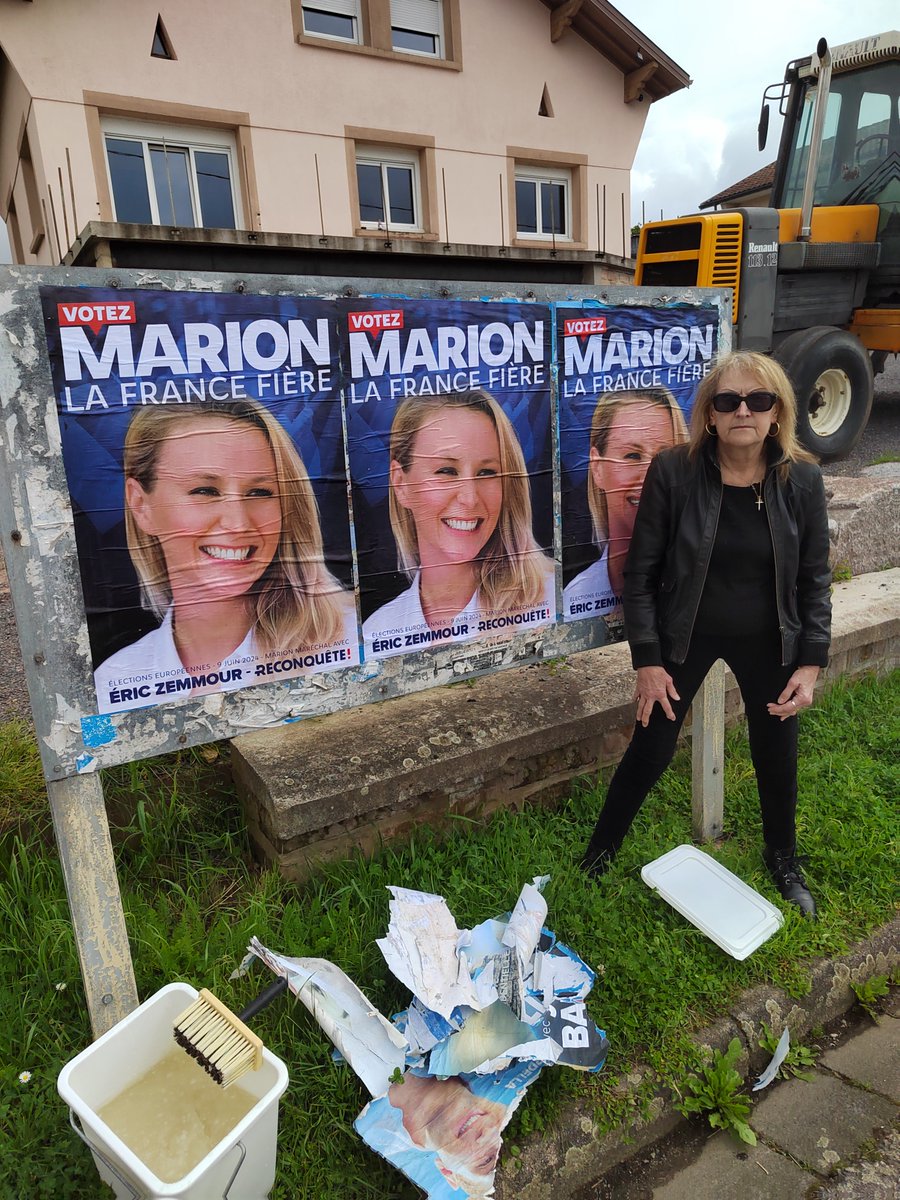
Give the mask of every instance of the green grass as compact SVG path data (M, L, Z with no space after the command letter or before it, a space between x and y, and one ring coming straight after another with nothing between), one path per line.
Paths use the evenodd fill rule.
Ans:
M46 794L38 749L30 735L30 726L19 719L0 725L0 832L20 821L40 813L46 809Z
M144 997L176 978L209 987L236 1010L267 982L261 971L234 983L228 979L252 934L287 954L328 958L343 968L386 1015L406 1005L409 994L390 976L374 940L387 928L389 883L444 894L461 928L512 906L522 882L548 872L549 925L599 973L589 1008L612 1042L607 1069L594 1079L564 1069L545 1070L506 1133L509 1151L530 1131L545 1129L567 1099L580 1095L610 1128L648 1101L657 1083L681 1078L695 1062L689 1037L743 988L763 983L804 995L812 958L840 953L890 918L895 902L897 747L900 742L900 672L889 679L837 686L802 718L799 839L811 859L808 874L820 907L820 921L812 926L787 909L784 928L743 963L726 956L640 882L640 865L676 844L690 841L690 760L683 752L645 805L616 864L599 885L587 882L575 865L598 810L604 789L586 781L554 810L537 806L498 815L483 825L461 819L443 840L425 830L404 846L386 846L372 862L356 857L330 865L304 886L291 885L253 863L224 760L212 747L108 771L104 779L139 992ZM0 727L0 770L7 804L0 835L0 1047L0 1196L98 1199L104 1195L88 1153L71 1132L54 1084L61 1066L91 1041L73 939L36 756L24 725ZM264 1041L287 1062L292 1081L281 1103L276 1200L412 1200L418 1193L360 1142L351 1127L366 1098L352 1071L331 1062L330 1045L301 1005L285 1000L253 1021ZM717 858L774 901L779 901L761 866L758 803L744 735L737 729L726 738L726 839L712 850ZM637 1099L624 1100L616 1082L640 1063L648 1066Z

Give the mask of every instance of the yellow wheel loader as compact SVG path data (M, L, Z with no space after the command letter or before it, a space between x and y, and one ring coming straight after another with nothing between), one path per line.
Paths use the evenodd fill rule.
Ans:
M844 457L860 438L871 411L875 375L883 369L887 354L900 353L900 34L895 31L832 48L822 38L814 55L788 63L783 81L766 88L760 119L759 146L765 148L770 101L777 103L784 122L769 207L741 208L650 223L641 229L635 283L652 285L732 287L735 347L771 353L785 368L797 392L800 440L822 459Z

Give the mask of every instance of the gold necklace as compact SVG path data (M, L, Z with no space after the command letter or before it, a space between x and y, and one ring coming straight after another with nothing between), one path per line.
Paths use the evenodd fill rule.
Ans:
M761 482L758 484L751 482L751 488L754 494L757 510L760 511L764 505L763 493L763 483Z

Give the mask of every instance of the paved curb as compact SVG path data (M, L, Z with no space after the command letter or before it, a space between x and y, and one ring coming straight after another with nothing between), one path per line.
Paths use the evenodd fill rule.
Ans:
M728 1013L693 1036L698 1047L724 1051L733 1037L739 1037L743 1050L737 1068L744 1076L760 1074L770 1055L756 1046L762 1020L778 1034L787 1025L796 1041L802 1040L812 1029L829 1024L850 1009L857 999L850 984L892 972L900 963L900 915L841 957L816 960L810 970L810 992L797 1001L781 990L761 985L743 992L730 1007ZM668 1089L655 1093L647 1118L598 1137L590 1106L577 1102L561 1115L553 1129L524 1139L514 1166L498 1170L495 1200L575 1200L581 1190L615 1167L672 1132L684 1119L675 1109ZM645 1070L638 1065L623 1083L622 1096L638 1109L638 1088Z

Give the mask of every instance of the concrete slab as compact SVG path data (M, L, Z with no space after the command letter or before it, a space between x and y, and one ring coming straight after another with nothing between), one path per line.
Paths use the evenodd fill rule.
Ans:
M900 1131L895 1129L887 1132L883 1138L879 1138L873 1151L863 1159L836 1174L810 1196L808 1200L897 1200L900 1186Z
M672 1179L652 1191L652 1200L720 1200L724 1197L738 1197L742 1200L798 1200L816 1180L816 1176L802 1168L789 1158L759 1144L755 1147L745 1145L726 1133L716 1133L705 1145L698 1159Z
M879 1023L864 1031L845 1044L824 1054L818 1064L891 1099L900 1105L900 1021L890 1017L882 1017Z
M865 1091L823 1071L816 1070L811 1082L795 1079L782 1083L756 1107L752 1117L752 1128L769 1144L785 1152L807 1167L823 1174L829 1173L841 1162L856 1154L877 1129L891 1124L896 1117L896 1106L884 1097Z

